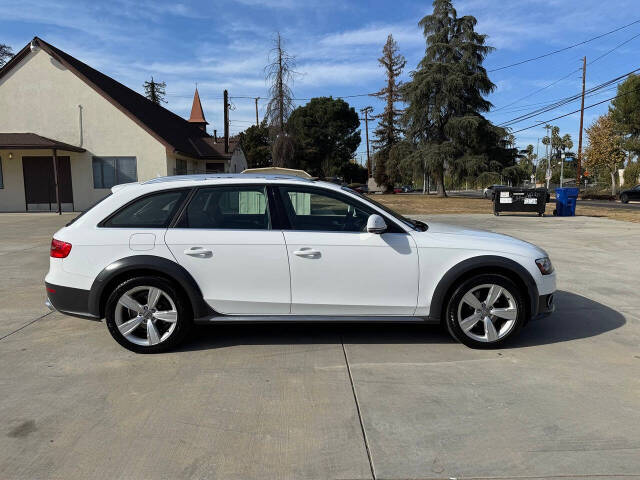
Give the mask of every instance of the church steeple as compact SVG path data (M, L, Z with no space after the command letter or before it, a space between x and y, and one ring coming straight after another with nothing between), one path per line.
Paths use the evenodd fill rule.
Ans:
M193 101L189 122L198 125L202 130L206 131L206 126L208 123L205 119L201 103L197 87L196 87L194 96Z

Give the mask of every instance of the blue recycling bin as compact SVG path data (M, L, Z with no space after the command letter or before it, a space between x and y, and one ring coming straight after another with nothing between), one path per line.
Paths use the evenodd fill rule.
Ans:
M577 201L579 190L578 188L556 188L556 216L575 216L576 203Z

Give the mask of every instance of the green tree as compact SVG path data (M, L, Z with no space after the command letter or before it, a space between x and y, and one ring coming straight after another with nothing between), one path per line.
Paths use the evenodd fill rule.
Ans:
M486 36L474 31L477 21L473 16L458 17L450 0L433 0L433 14L424 17L419 23L423 29L427 44L425 57L420 62L416 71L411 72L411 79L403 88L404 99L408 106L403 115L403 120L407 137L417 147L414 155L417 164L435 178L439 196L446 196L444 181L445 169L455 176L478 169L490 161L488 152L498 146L498 140L504 137L505 132L496 130L480 113L488 111L492 104L483 97L493 91L495 87L481 63L493 49L485 44ZM489 138L481 138L489 132Z
M625 168L623 173L625 187L631 187L638 184L640 181L640 162L636 161L637 162L629 162Z
M305 105L295 109L289 118L287 126L288 130L295 139L295 150L294 165L307 171L315 176L324 177L340 174L342 166L352 159L361 139L359 130L360 122L355 109L342 99L334 99L330 97L318 97L313 99Z
M14 55L12 49L9 45L4 44L0 44L0 68L4 66L13 56Z
M611 189L612 195L615 195L616 181L618 168L623 165L626 156L622 147L623 141L623 137L615 131L615 123L610 113L599 117L586 131L589 143L585 151L585 167L591 170L604 170L610 175L611 181Z
M342 165L339 172L339 176L343 178L345 182L349 184L353 183L357 183L364 184L367 182L367 168L359 164L352 161L350 161Z
M420 171L419 167L412 159L415 149L413 145L407 141L403 140L394 144L389 150L386 168L388 178L390 184L395 184L410 185L414 183L414 178Z
M239 141L245 154L249 168L257 168L268 167L272 165L271 148L271 140L266 122L263 121L260 125L254 125L239 134Z
M530 176L535 170L537 160L537 156L534 152L534 146L530 143L525 149L520 151L520 156L518 164L519 164L526 176Z
M560 128L557 126L551 126L551 135L542 138L542 143L545 145L549 145L551 149L551 158L558 160L561 158L561 154L564 153L569 156L574 154L570 151L573 147L573 142L571 137L568 133L562 136L560 134Z
M143 85L145 92L145 96L151 101L156 104L160 105L167 102L165 99L166 91L165 93L166 86L166 82L155 82L152 76L150 81L145 81Z
M624 137L623 148L640 156L640 76L636 75L630 75L625 81L618 85L617 96L613 99L609 108L613 120L615 124L616 131Z
M374 95L386 101L383 113L374 117L379 119L377 127L374 131L375 139L372 143L374 148L375 176L376 183L385 191L389 188L390 180L386 167L391 149L401 138L401 130L399 126L399 118L402 112L394 106L401 99L401 83L397 80L406 64L406 59L398 51L398 43L389 34L383 49L383 54L378 60L379 64L385 69L386 86Z

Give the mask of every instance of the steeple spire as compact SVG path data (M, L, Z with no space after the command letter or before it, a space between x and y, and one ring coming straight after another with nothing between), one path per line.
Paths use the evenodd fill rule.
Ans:
M206 131L206 126L208 123L205 118L202 107L197 87L196 85L193 101L189 122L196 124L202 129Z

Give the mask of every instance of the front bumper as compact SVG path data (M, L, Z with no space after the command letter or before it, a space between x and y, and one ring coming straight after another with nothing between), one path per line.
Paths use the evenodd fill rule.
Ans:
M98 316L89 312L89 291L75 288L56 285L45 282L46 292L47 296L44 304L51 310L55 310L68 315L88 319L99 320Z
M539 296L537 315L533 318L541 318L545 317L549 315L555 311L555 297L554 293L549 293L551 294L543 295Z

